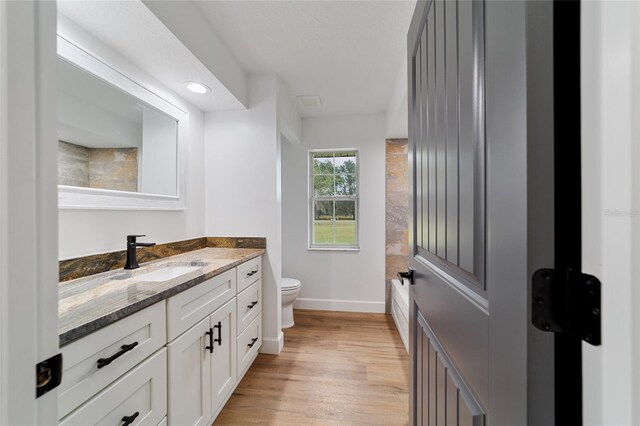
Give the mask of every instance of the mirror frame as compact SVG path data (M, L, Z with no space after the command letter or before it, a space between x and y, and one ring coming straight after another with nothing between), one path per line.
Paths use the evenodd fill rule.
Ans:
M189 114L183 110L144 87L68 40L58 34L57 39L57 49L58 57L73 64L168 115L177 120L177 192L176 196L69 186L63 185L58 185L58 209L66 209L133 210L186 210L187 168L187 131Z

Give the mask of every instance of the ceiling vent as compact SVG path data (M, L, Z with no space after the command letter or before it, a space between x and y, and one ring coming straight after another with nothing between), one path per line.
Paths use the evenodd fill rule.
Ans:
M321 98L317 95L300 95L302 96L297 96L297 100L298 100L300 106L304 108L312 108L319 107L322 105Z

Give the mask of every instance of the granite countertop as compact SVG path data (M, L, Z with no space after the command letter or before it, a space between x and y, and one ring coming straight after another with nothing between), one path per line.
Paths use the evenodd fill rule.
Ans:
M134 270L114 270L59 283L59 342L61 347L125 317L205 281L251 259L266 253L264 249L215 248L205 248L146 263ZM172 266L199 266L199 269L166 281L159 282L141 281L135 278L150 271L159 269L168 264Z

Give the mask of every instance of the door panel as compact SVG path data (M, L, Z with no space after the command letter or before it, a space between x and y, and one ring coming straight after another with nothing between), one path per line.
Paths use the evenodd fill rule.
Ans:
M435 121L434 125L436 136L435 142L436 148L435 172L436 178L436 255L446 260L446 198L447 194L446 187L446 105L445 101L446 93L445 69L444 10L444 0L434 0L434 25L435 69Z
M446 259L454 265L459 265L459 238L458 225L459 203L458 196L459 168L458 109L459 105L458 98L458 55L448 54L445 58L446 102L446 183L446 210L447 214L446 223ZM449 2L444 2L445 24L445 51L453 52L457 51L457 25L457 4Z
M420 195L416 201L416 244L422 256L446 269L450 274L459 275L465 284L481 293L484 288L484 209L484 159L485 155L482 81L483 77L481 42L483 31L483 8L481 2L465 2L460 6L454 1L435 0L428 3L426 19L415 54L415 108L416 158L421 159L416 164L416 190Z
M480 426L484 425L484 411L464 382L423 317L419 314L417 332L422 343L423 362L427 362L429 367L425 372L426 377L425 388L421 391L429 395L427 409L423 411L422 423L418 422L417 424L430 425L459 425Z
M426 130L426 125L423 124L426 120L427 111L423 104L422 99L426 99L426 67L425 69L426 60L423 61L424 53L426 42L426 32L423 31L414 60L414 68L415 72L412 78L414 79L415 95L418 100L415 105L415 110L414 131L418 138L420 143L416 145L416 155L420 158L426 158L427 153L426 148L422 142L424 139L422 135ZM416 236L418 244L422 245L424 241L428 241L428 223L424 229L421 221L416 227ZM424 174L424 169L421 167L415 170L416 176L416 181L421 188L427 178ZM422 214L424 208L428 208L428 205L422 196L416 200L416 210ZM423 159L421 162L427 161Z
M415 299L421 298L419 309L428 320L428 324L440 340L445 348L455 355L455 363L461 373L480 400L484 402L488 401L488 372L489 350L488 344L489 326L489 318L486 302L467 287L450 276L445 275L443 271L438 272L437 266L428 262L418 256L414 261L422 270L418 280L424 281L426 285L419 287L417 283L412 289L415 293Z
M411 194L410 263L415 271L410 293L410 350L412 362L411 389L411 418L413 424L526 424L526 343L527 281L526 258L526 196L525 73L519 69L525 62L524 5L516 2L493 4L482 0L464 1L433 0L417 4L408 37L411 162ZM492 74L485 76L485 38L492 41L490 52ZM488 86L493 97L484 95Z
M428 203L427 218L422 217L423 225L428 222L428 230L429 234L428 245L422 246L428 251L435 254L437 250L437 209L436 152L436 110L435 81L435 38L434 13L435 7L431 1L426 28L426 54L423 61L424 68L426 68L427 76L427 95L421 101L427 105L428 118L422 129L426 125L426 140L428 155L426 167L427 167L428 184L425 188L425 193L428 198Z
M429 424L436 424L437 407L436 404L437 389L436 360L436 355L435 351L429 343L428 348L428 369L427 373L428 377L428 390L429 400L428 409L429 415L428 414ZM428 339L425 339L425 341L430 343Z
M459 223L460 252L459 265L462 269L472 274L476 274L479 263L483 260L475 259L474 248L476 243L474 230L475 210L475 182L476 174L475 153L476 149L474 133L473 76L474 65L473 60L473 2L461 1L458 5L458 52L459 116L459 200L460 204Z

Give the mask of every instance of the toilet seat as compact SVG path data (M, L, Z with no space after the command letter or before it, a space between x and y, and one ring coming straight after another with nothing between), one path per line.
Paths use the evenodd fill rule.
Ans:
M282 278L281 283L281 288L283 291L296 289L300 287L301 283L299 280L290 278Z

